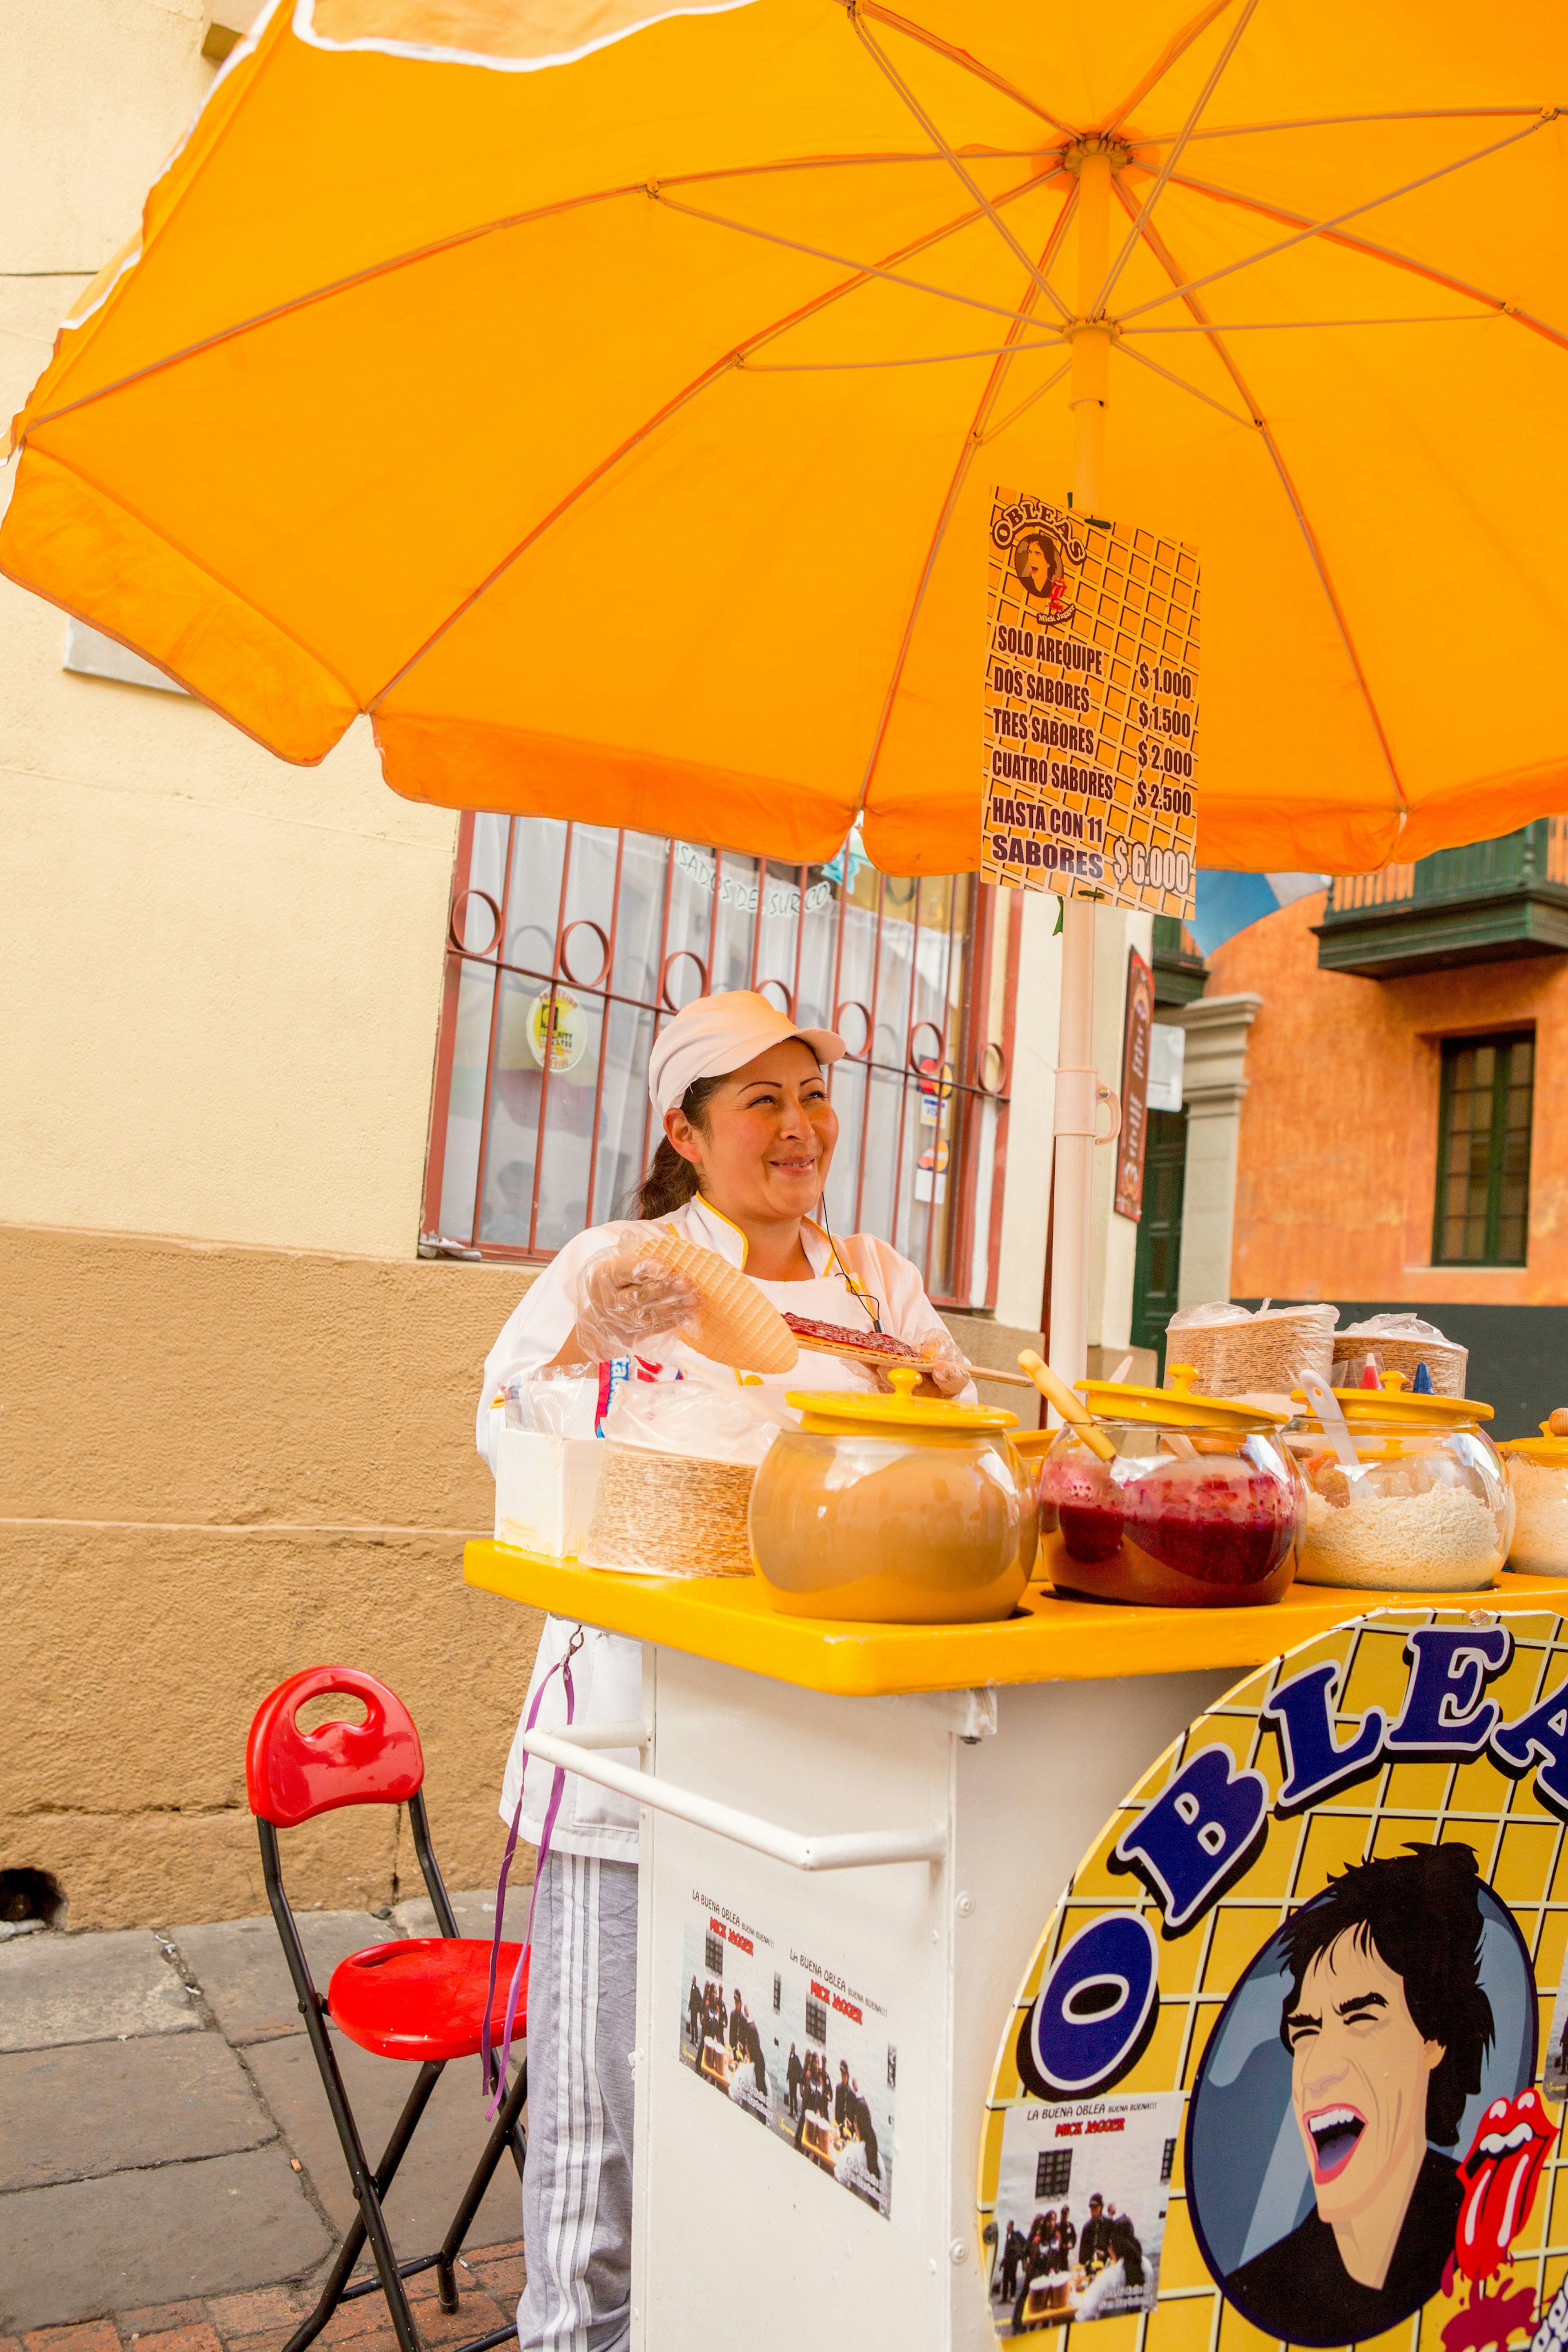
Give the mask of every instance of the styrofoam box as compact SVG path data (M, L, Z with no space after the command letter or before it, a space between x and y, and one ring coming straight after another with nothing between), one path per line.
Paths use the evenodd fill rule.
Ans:
M576 1556L586 1533L604 1452L600 1440L561 1438L505 1427L500 1432L497 1458L495 1540L534 1552L563 1558Z

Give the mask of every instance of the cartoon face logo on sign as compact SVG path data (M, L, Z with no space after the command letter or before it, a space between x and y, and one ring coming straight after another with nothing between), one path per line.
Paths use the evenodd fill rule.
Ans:
M1062 548L1055 534L1042 527L1032 527L1020 533L1014 541L1010 551L1012 564L1029 601L1046 605L1047 624L1070 617L1068 573Z
M1399 2333L1400 2352L1563 2352L1568 2346L1568 2173L1554 2105L1568 2028L1554 2026L1546 2083L1537 2070L1537 2013L1543 2000L1568 2016L1568 1621L1556 1615L1410 1612L1363 1618L1256 1674L1197 1721L1125 1802L1072 1881L1035 1956L1004 2035L984 2133L979 2218L997 2336L1173 2305L1183 2344L1227 2342L1236 2326L1303 2347L1347 2347Z

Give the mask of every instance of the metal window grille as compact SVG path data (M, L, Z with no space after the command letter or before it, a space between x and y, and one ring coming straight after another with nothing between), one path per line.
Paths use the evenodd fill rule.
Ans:
M1071 2148L1058 2148L1040 2151L1037 2158L1035 2198L1037 2201L1066 2196L1069 2189L1072 2153Z
M834 1230L877 1232L917 1263L931 1296L952 1306L993 1303L1018 941L1015 898L966 876L908 879L878 874L852 842L828 865L794 867L684 841L545 819L474 814L462 820L448 928L445 998L426 1200L425 1234L500 1258L546 1258L585 1225L624 1212L658 1139L646 1096L647 1059L661 1023L709 990L755 987L802 1024L838 1028L850 1053L829 1075L841 1135L826 1193Z
M1175 2137L1169 2137L1163 2144L1160 2179L1162 2184L1168 2183L1173 2178L1175 2151L1177 2143Z
M807 2039L826 2048L827 2017L826 2006L819 2000L807 1996L805 2005L805 2032Z
M724 1964L725 1944L721 1936L710 1930L705 1934L705 1969L710 1975L721 1977Z
M1533 1034L1521 1032L1443 1041L1439 1105L1439 1144L1433 1261L1436 1263L1519 1265L1526 1263L1533 1077Z

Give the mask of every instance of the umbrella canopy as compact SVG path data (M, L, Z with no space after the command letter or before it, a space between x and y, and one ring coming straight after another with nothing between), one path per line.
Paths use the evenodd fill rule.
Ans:
M1132 0L1068 14L1023 0L766 0L666 13L644 0L295 0L236 53L148 203L142 236L87 295L17 425L25 452L0 550L9 575L135 648L286 759L319 760L362 709L373 714L388 783L412 798L690 834L795 860L828 857L862 812L866 848L889 871L955 871L977 863L985 516L998 483L1060 499L1075 478L1069 354L1078 320L1111 322L1104 511L1198 545L1206 594L1199 847L1205 866L1287 871L1367 868L1568 808L1568 583L1562 560L1568 347L1563 126L1568 18L1531 0L1467 1ZM1079 287L1074 214L1085 152L1110 155L1111 265L1091 297Z

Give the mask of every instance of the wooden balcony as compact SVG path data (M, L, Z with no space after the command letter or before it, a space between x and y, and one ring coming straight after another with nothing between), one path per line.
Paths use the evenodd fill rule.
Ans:
M1183 1007L1204 995L1208 969L1185 924L1180 919L1154 916L1152 959L1157 1007Z
M1337 877L1331 884L1323 922L1317 926L1320 968L1382 980L1474 964L1568 952L1568 818L1542 818L1511 834L1368 875Z

